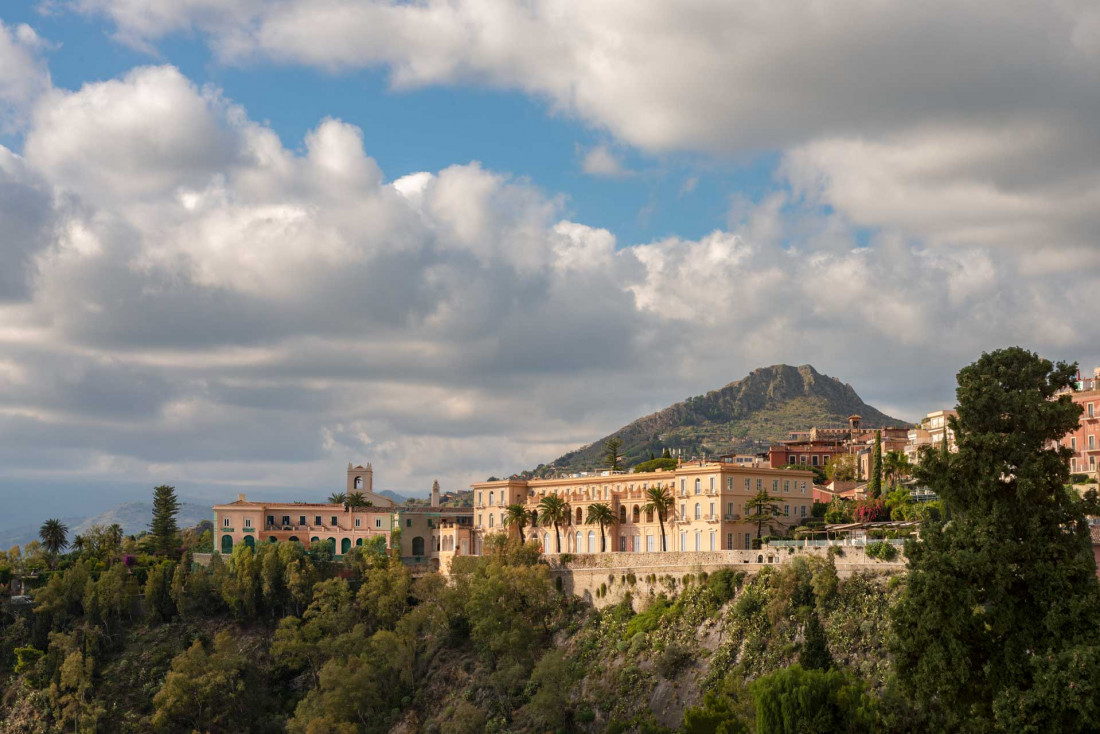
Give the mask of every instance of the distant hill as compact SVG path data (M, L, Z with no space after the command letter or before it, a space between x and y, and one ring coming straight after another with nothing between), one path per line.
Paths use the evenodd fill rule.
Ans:
M124 535L135 535L148 528L152 513L152 504L147 502L127 502L95 516L60 518L69 528L68 536L70 541L76 536L84 532L93 525L100 524L108 526L117 523L123 528ZM193 527L203 520L211 520L213 516L212 508L207 504L199 504L188 502L181 502L177 522L178 526L182 529ZM5 550L14 545L23 545L38 538L39 526L21 526L0 530L0 548Z
M743 451L764 451L770 443L786 438L790 431L813 427L844 426L850 415L861 415L863 427L908 426L909 422L886 415L863 401L850 385L818 372L811 366L776 365L757 369L744 378L701 396L693 397L635 421L607 436L560 457L547 465L541 465L529 474L547 476L606 467L603 457L606 440L617 436L622 442L621 452L628 467L647 459L651 453L659 457L665 448L682 450L685 456L715 455Z

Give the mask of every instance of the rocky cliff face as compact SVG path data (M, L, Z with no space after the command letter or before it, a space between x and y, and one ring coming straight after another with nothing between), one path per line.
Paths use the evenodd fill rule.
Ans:
M613 436L623 441L621 451L628 465L647 459L650 452L659 456L665 448L682 450L685 455L716 454L764 449L769 443L786 437L788 431L818 426L845 425L850 415L859 414L865 427L909 425L905 421L886 415L863 401L850 385L820 373L811 366L774 365L757 369L744 378L702 395L693 397L635 421L613 433L539 468L535 473L542 475L599 468L604 465L603 454L606 441Z

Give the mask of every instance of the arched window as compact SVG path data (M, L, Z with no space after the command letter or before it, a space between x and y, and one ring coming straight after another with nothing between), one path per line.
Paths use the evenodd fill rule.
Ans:
M581 525L583 522L583 514L582 510L579 506L576 510L576 524Z
M654 519L654 517L653 510L647 510L646 513L646 522L648 523L652 523Z
M494 515L491 513L489 513L488 525L490 528L494 527Z
M588 542L587 553L593 553L597 552L595 537L594 531L589 531L587 540Z
M425 555L425 542L424 538L420 536L417 536L412 539L412 555L417 556L421 556Z
M495 496L493 491L490 491L489 496L489 505L492 506L494 505L494 496Z
M357 538L355 544L357 547L361 547L363 544L363 538Z
M314 536L314 537L311 538L311 544L316 543L317 543L320 541L319 537Z
M621 505L619 509L619 522L625 524L627 520L627 513L625 505Z
M575 535L575 539L574 552L579 553L583 552L582 547L582 531L577 531Z
M536 509L531 509L531 522L532 526L538 526L538 513Z
M638 505L634 505L632 511L632 519L633 523L640 523L640 509Z
M694 494L700 494L701 488L701 480L697 477L694 482Z
M697 520L701 519L701 507L700 503L695 503L694 508L694 518Z
M354 478L354 488L358 490L363 488L363 479L360 475Z
M299 538L296 536L290 536L288 539L289 542L299 542ZM274 536L270 539L274 540Z
M351 540L348 538L343 538L341 541L341 555L347 554L351 547Z
M247 547L251 548L255 548L255 542L252 536L249 535L244 537L244 543Z
M223 535L221 541L221 552L227 554L231 553L233 548L233 538L229 535Z

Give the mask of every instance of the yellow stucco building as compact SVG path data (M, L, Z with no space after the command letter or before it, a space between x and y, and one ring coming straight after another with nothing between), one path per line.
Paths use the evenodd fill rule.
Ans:
M661 552L661 525L655 512L645 512L647 490L655 486L665 489L674 497L674 505L664 523L665 551L733 550L750 548L757 529L745 506L761 490L767 490L781 510L773 524L789 528L810 517L813 503L813 474L809 471L776 469L760 466L740 466L730 463L687 462L669 470L644 473L597 472L560 478L531 480L513 479L472 484L474 495L474 554L480 554L486 535L510 530L505 526L506 506L519 503L537 518L534 527L529 522L524 533L540 542L544 553ZM549 494L556 494L569 505L569 520L559 528L561 537L560 549L554 528L540 524L537 517L539 502ZM600 527L586 523L589 507L596 502L609 505L617 521L605 529L605 549L601 550Z

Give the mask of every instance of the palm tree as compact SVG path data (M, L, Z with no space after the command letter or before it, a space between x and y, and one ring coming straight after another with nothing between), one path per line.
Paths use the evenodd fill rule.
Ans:
M355 491L346 495L343 502L347 508L353 509L361 507L371 506L372 503L367 500L364 493L360 491Z
M530 516L524 505L518 503L508 505L505 509L503 524L506 528L515 525L518 529L521 544L526 542L524 528L529 520Z
M555 531L557 546L556 551L561 553L560 532L559 525L567 522L570 516L570 507L562 498L555 494L550 494L540 500L538 504L538 517L541 525L552 525Z
M779 515L781 509L775 498L769 495L766 490L762 490L746 503L746 514L754 517L758 530L757 537L758 541L762 536L762 528L766 523L770 529L772 519Z
M55 555L69 545L67 538L68 527L59 520L55 519L48 519L40 528L39 535L42 540L43 545L48 552Z
M343 493L332 493L328 499L328 502L332 504L344 504L347 500L347 494Z
M884 461L884 472L889 479L892 486L896 486L899 479L910 474L912 470L912 466L907 456L904 451L887 451Z
M606 552L605 535L605 527L618 522L618 519L609 505L605 503L595 503L589 506L586 521L587 524L599 524L601 535L601 552Z
M641 510L646 513L656 512L659 521L661 536L661 551L667 550L664 522L668 515L669 511L675 507L675 499L665 486L656 484L646 489L645 494L647 501Z
M70 545L71 549L75 551L80 552L84 550L87 544L83 535L76 535Z

